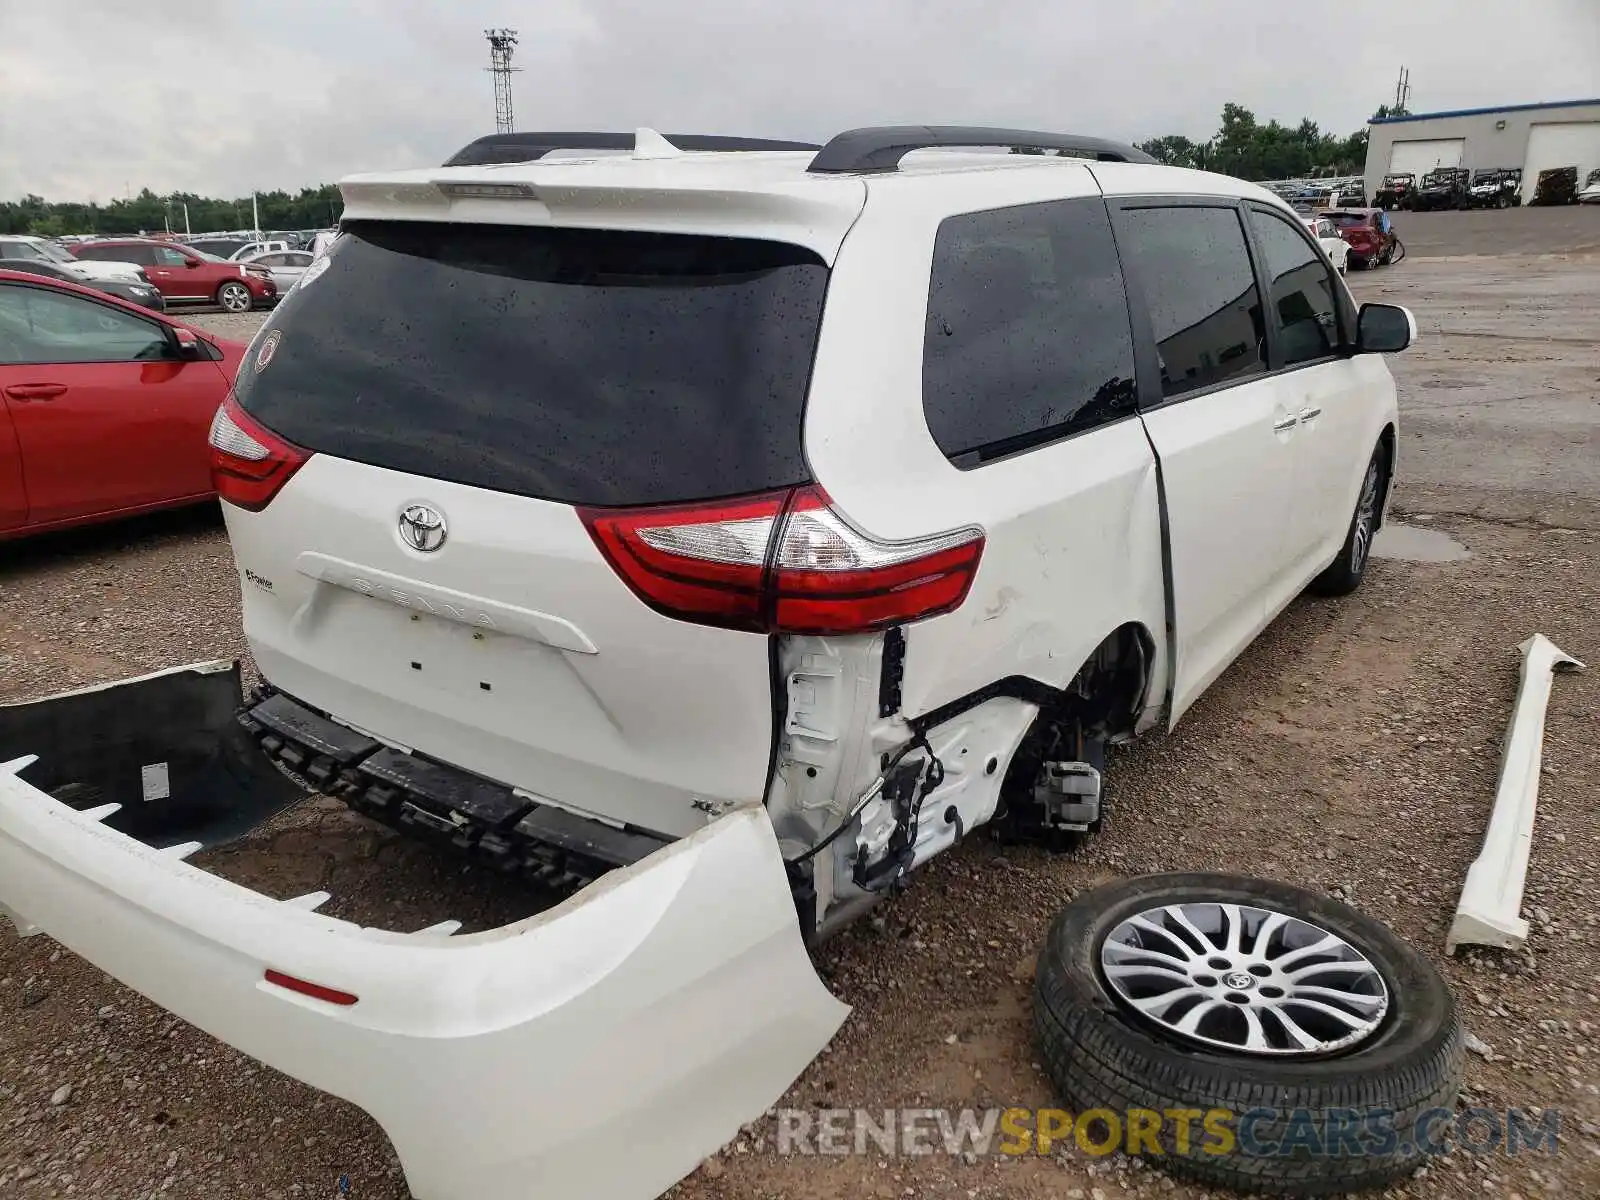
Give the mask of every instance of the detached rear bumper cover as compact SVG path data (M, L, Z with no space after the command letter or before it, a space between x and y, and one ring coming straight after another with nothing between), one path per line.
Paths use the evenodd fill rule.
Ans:
M0 766L0 908L25 933L38 928L180 1017L265 1063L365 1109L389 1134L418 1200L654 1198L773 1102L835 1033L848 1011L822 987L803 946L777 843L764 809L742 808L630 867L610 873L561 906L517 924L475 935L397 934L367 929L269 898L215 877L58 802L19 778L22 760ZM348 1007L315 1000L264 981L268 969L358 996Z

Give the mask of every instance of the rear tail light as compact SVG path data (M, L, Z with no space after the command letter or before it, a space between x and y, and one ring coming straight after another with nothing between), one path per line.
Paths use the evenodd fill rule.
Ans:
M659 613L694 622L756 632L838 634L866 632L951 611L963 602L976 573L985 540L982 530L971 526L905 542L885 542L857 531L836 512L822 488L811 486L729 501L634 509L581 509L580 516L607 560L638 597Z
M252 419L230 394L216 412L210 429L211 469L213 487L221 499L249 511L261 511L310 457L311 453L279 437Z

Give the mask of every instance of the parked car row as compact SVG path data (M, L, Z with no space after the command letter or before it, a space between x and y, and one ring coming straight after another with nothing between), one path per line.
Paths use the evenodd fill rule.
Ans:
M1297 179L1269 181L1260 184L1294 207L1303 211L1339 206L1365 206L1365 181L1358 175L1307 180Z
M230 313L242 313L275 303L281 292L269 268L253 264L231 262L181 243L151 239L108 239L75 245L70 252L80 260L103 263L132 263L142 268L150 283L158 289L167 303L214 303Z
M317 235L326 230L309 229L299 230L239 231L188 236L179 239L187 245L222 258L238 260L250 254L278 250L310 250Z
M149 282L143 269L132 262L80 262L62 246L41 237L29 237L23 234L0 235L0 267L12 269L23 262L58 267L76 282L96 286L106 283L125 283L130 286Z

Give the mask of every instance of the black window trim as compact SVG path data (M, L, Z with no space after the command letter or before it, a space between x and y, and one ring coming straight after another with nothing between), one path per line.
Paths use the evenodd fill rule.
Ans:
M122 315L156 327L169 353L160 359L95 359L83 360L67 359L36 363L0 363L7 367L143 364L158 362L190 362L177 353L176 339L171 326L121 304L105 303L101 298L46 285L16 280L0 280L0 294L7 288L26 289L54 295L65 294L74 299L116 311ZM214 361L221 358L204 339L199 339L200 345L206 351L205 358Z
M1119 243L1119 250L1135 339L1135 366L1138 383L1138 412L1143 414L1267 378L1272 374L1272 328L1262 312L1268 339L1268 361L1262 370L1241 378L1224 380L1168 397L1162 392L1158 345L1150 318L1146 292L1136 268L1123 254ZM1117 213L1151 208L1213 208L1233 211L1240 224L1251 265L1252 278L1264 305L1268 293L1264 291L1259 256L1242 203L1238 198L1220 195L1140 195L1109 195L1106 199L1112 214L1113 236L1117 233Z
M1224 390L1349 358L1355 353L1349 335L1335 354L1284 366L1281 339L1275 320L1266 318L1271 292L1262 250L1248 215L1253 208L1287 219L1283 211L1270 204L1250 199L1217 195L1192 195L1130 194L1105 197L1112 216L1113 236L1117 236L1117 212L1142 209L1192 207L1232 209L1237 213L1245 238L1255 285L1262 300L1268 360L1262 370L1242 378L1222 381L1167 398L1161 391L1159 357L1144 289L1136 271L1119 250L1135 340L1135 361L1140 413L1152 412L1171 405L1205 397ZM1354 303L1344 286L1334 287L1344 329L1355 331L1357 314ZM1320 257L1323 253L1304 227L1300 226L1303 236ZM1329 262L1328 271L1337 281L1337 274Z
M1323 250L1297 216L1292 220L1274 206L1254 200L1244 202L1245 214L1244 223L1263 300L1263 314L1266 327L1269 359L1266 375L1277 376L1342 360L1351 356L1355 320L1343 288L1339 285L1337 272ZM1333 293L1340 325L1340 344L1329 354L1292 364L1285 364L1281 330L1271 308L1271 279L1265 262L1265 251L1249 218L1252 212L1267 214L1298 230L1303 242L1307 243L1333 281Z
M1137 419L1142 408L1141 391L1145 368L1139 353L1139 335L1120 248L1116 246L1115 224L1107 198L1093 193L1082 194L983 207L942 214L935 227L934 238L936 248L938 233L946 221L953 218L1078 200L1089 201L1100 200L1105 211L1119 270L1122 276L1135 371L1135 406L1132 411L1108 421L1078 429L1070 429L1071 418L1054 425L975 446L954 455L946 454L928 429L937 451L951 466L964 473L990 467ZM926 427L926 394L922 392L919 407ZM924 358L919 364L919 387L926 351L925 345L920 351ZM930 286L933 265L930 259Z

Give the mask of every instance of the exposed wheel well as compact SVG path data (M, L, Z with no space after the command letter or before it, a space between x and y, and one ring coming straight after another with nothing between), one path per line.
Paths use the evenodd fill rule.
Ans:
M1152 688L1157 686L1153 673L1156 662L1154 637L1144 625L1130 621L1110 632L1088 657L1066 687L1039 699L1039 712L1011 760L1001 787L1001 815L1031 811L1030 803L1036 778L1045 762L1062 759L1103 764L1106 744L1132 735Z

